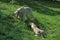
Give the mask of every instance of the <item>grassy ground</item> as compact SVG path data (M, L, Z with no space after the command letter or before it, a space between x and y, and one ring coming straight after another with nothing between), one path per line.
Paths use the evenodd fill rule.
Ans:
M36 1L32 2L34 1L27 3L26 3L22 5L18 4L20 5L12 4L0 1L0 40L42 40L42 38L40 37L35 37L33 31L29 30L29 27L28 27L22 22L20 20L13 16L14 11L18 8L22 6L29 6L32 10L33 13L35 17L38 21L40 24L39 23L40 28L44 29L46 34L46 38L43 40L60 40L60 7L59 3L47 2L40 2Z

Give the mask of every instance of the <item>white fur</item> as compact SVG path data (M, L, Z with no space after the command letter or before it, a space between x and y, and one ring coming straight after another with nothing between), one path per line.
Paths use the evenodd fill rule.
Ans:
M30 16L34 17L30 8L28 7L21 7L19 8L14 12L18 18L21 18L22 20L26 20L26 17Z
M35 33L36 35L36 36L43 32L44 32L44 31L38 28L37 27L33 22L29 24L31 25L31 27ZM39 34L39 32L40 32L40 33Z

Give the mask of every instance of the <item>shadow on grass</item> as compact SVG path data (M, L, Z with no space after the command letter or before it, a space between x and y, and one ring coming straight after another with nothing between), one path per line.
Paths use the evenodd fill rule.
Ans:
M8 3L12 0L0 0L0 2L3 2Z
M35 10L39 13L48 15L53 16L60 15L60 11L55 11L51 9L50 10L47 6L43 5L37 1L33 2L27 3L26 4L34 10ZM51 3L51 5L52 5L52 4ZM57 8L58 8L58 7L57 6Z
M56 8L60 8L60 1L38 1L38 3L48 7Z
M22 40L21 35L22 32L19 27L17 27L14 23L16 22L14 18L13 17L13 16L3 14L0 10L0 40Z

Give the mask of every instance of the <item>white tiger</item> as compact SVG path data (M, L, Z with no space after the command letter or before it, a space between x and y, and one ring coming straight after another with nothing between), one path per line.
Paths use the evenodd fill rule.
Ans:
M14 12L16 16L17 17L23 20L24 22L26 20L28 16L31 17L29 16L34 17L30 8L28 7L21 7L19 8Z

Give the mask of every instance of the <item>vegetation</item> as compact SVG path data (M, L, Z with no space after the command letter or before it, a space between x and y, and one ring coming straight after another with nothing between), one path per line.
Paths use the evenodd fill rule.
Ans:
M11 4L9 0L8 2L5 0L1 0L0 3L0 40L42 40L42 38L38 36L36 36L38 37L34 36L34 32L27 26L25 25L27 24L25 24L20 20L13 15L14 11L18 8L22 6L27 6L31 8L33 13L35 17L39 23L40 24L37 24L39 27L40 28L44 30L45 30L46 38L43 40L60 40L60 2L52 2L42 1L38 1L24 2L17 3L19 2L17 2L13 4ZM36 21L36 23L37 23L37 22Z

